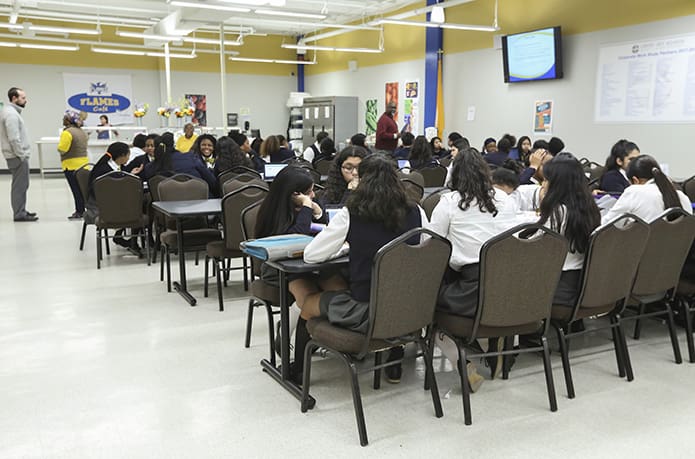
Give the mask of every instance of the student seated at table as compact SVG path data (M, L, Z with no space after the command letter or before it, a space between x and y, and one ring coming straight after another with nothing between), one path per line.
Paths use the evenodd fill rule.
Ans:
M337 155L329 171L327 179L325 183L325 190L319 200L324 207L328 205L340 205L344 204L351 193L359 183L358 167L362 161L368 154L367 150L361 147L355 146L348 146Z
M519 177L514 171L504 167L500 167L493 171L491 176L493 185L496 190L502 191L508 195L512 195L516 191L519 186Z
M413 142L406 166L410 168L410 170L420 170L438 165L438 161L434 159L432 153L430 145L425 136L417 136Z
M242 166L250 168L254 168L253 164L246 153L243 152L238 144L232 139L226 136L221 136L216 145L217 155L217 159L214 168L214 174L217 176L226 171L238 166Z
M203 162L209 169L213 169L217 158L216 145L217 141L215 137L209 134L203 134L197 137L190 151L192 153L198 155Z
M259 153L252 148L246 135L237 131L230 131L229 136L249 158L253 164L253 167L257 172L262 173L264 172L264 167L265 161L260 157Z
M94 182L100 177L112 171L121 171L121 168L128 162L130 154L130 149L128 145L122 142L116 142L109 145L105 154L99 159L90 172L88 180L88 198L86 204L86 210L91 216L93 220L98 214L98 209L96 205L96 198L94 190ZM123 247L133 249L138 255L142 254L136 238L131 238L127 240L123 237L124 229L117 230L113 239L114 243ZM138 174L144 167L141 165L131 170L131 173Z
M542 186L542 199L539 206L540 218L538 222L563 235L569 241L569 250L564 263L559 283L553 301L554 305L573 307L580 289L580 276L591 233L601 222L600 212L588 187L583 168L577 159L569 153L562 153L544 165L545 179Z
M688 213L692 213L692 205L686 195L681 190L676 190L669 178L663 173L657 161L649 155L641 155L632 159L628 166L627 175L632 185L626 188L624 192L613 206L601 219L604 224L625 213L629 213L641 218L647 222L651 222L668 208L681 207Z
M365 334L368 329L369 304L372 262L377 251L384 245L411 229L426 225L427 217L417 203L411 200L398 176L391 157L383 154L373 154L364 158L359 167L360 183L347 200L346 206L333 217L326 228L304 249L304 260L309 263L323 262L334 256L347 241L350 248L349 275L349 286L345 284L333 288L307 283L293 293L301 310L301 317L305 320L318 316L326 317L332 324ZM400 381L400 366L389 366L386 378L393 382ZM403 348L394 348L388 357L389 362L403 357ZM296 341L295 348L301 350L307 341ZM419 236L407 242L415 245L421 241Z
M489 165L493 167L500 167L508 158L510 150L513 145L508 137L503 137L497 144L494 150L484 155L484 158Z
M320 160L325 160L332 161L337 151L335 147L335 142L330 137L326 137L321 141L319 149L319 153L312 161L312 166L316 168L316 163Z
M174 149L173 133L167 132L159 136L155 141L155 161L147 165L143 177L146 181L153 176L158 174L165 175L171 175L177 173L181 173L188 174L206 181L208 185L211 195L215 195L217 188L217 182L215 176L205 165L198 155L191 153L182 153Z
M306 169L290 165L281 170L270 185L269 191L259 208L255 228L255 237L260 238L285 234L312 234L311 225L313 221L325 221L321 207L313 201L314 193L314 183L311 175ZM324 274L318 277L312 274L288 275L288 287L300 309L307 294L321 288L332 290L344 288L345 283L342 277L334 273ZM261 268L261 277L266 283L279 286L279 274L276 270L264 264ZM299 324L291 318L297 315L291 314L289 326L290 332L297 326L297 336L295 341L303 339L307 334L303 320ZM290 369L294 381L301 381L301 362ZM303 348L300 352L295 344L295 361L302 358Z
M454 191L442 194L439 202L433 211L429 228L449 240L452 245L452 253L449 262L449 268L444 278L438 301L438 309L454 314L469 317L474 317L477 307L478 296L479 256L480 249L486 241L512 227L517 223L514 203L505 192L495 190L492 184L489 167L481 154L475 148L468 148L459 152L452 164L451 182L448 187ZM452 340L439 338L436 342L456 367L458 354ZM479 388L483 380L472 363L468 363L467 368L468 378L473 392Z
M599 185L599 189L606 192L613 192L622 193L630 184L627 175L627 169L629 164L632 159L640 154L640 150L636 144L624 139L622 139L613 145L609 156L606 161L605 165L606 171L601 178Z
M394 151L393 155L395 159L409 159L410 153L415 137L411 132L404 132L401 136L401 146Z
M470 148L470 144L467 138L463 137L459 137L459 138L449 145L450 149L449 151L449 155L452 159L452 161L447 167L447 175L444 183L445 187L451 188L451 183L453 166L453 162L458 155L460 151ZM458 133L452 133L453 135Z
M536 148L528 158L529 166L521 172L519 177L521 185L528 184L533 184L540 185L543 180L543 164L552 159L553 155L549 150L542 148Z

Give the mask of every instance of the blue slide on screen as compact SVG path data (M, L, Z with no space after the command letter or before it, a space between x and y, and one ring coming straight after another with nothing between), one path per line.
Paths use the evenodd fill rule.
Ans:
M531 32L508 36L507 43L509 74L509 82L515 82L557 78L556 71L556 56L554 28L548 28Z

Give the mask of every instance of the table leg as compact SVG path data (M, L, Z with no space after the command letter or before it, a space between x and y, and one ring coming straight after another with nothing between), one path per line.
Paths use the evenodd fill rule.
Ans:
M174 282L173 285L174 289L188 302L190 306L196 306L196 300L187 290L187 288L185 258L183 235L183 226L180 218L176 218L177 234L177 243L179 263L180 278L180 282Z
M43 163L42 144L40 143L37 144L38 148L39 166L40 171L41 179L44 179L44 170Z
M302 400L302 388L290 380L290 356L289 307L287 281L287 274L283 271L279 269L280 300L281 332L281 366L280 371L267 360L265 359L261 361L263 369L298 400ZM315 399L309 396L309 410L315 406Z

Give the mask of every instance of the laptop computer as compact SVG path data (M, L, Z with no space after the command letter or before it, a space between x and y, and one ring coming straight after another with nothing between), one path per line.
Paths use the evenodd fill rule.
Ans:
M345 206L336 206L330 207L332 206L327 206L325 210L326 210L327 218L329 222L334 218L334 216Z
M398 162L398 169L401 169L407 166L408 162L408 160L404 159L399 159Z
M273 180L281 170L288 166L288 164L280 163L266 163L264 166L264 174L265 180Z

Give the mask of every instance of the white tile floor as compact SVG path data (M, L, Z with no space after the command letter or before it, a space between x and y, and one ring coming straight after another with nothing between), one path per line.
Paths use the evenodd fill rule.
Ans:
M559 355L553 354L554 375L558 393L559 412L548 411L541 360L530 356L520 359L509 381L487 381L472 399L474 425L463 426L460 392L455 372L437 373L443 400L444 418L435 419L428 393L422 390L422 363L412 361L405 366L402 384L395 386L384 383L378 392L370 389L370 375L363 375L362 386L370 445L360 449L345 372L331 359L314 364L316 409L303 415L297 402L260 370L259 360L266 356L265 322L259 309L251 349L243 348L246 303L237 279L227 290L226 312L217 312L216 297L202 298L202 267L190 266L191 291L199 298L199 307L192 308L158 281L158 270L116 248L97 272L93 226L89 232L84 253L77 250L81 223L65 220L73 210L66 182L61 178L32 178L28 208L40 214L39 223L12 223L9 208L9 176L0 176L0 256L0 458L153 458L413 456L438 455L456 457L692 457L692 415L695 411L695 364L674 365L666 330L655 322L645 327L641 342L629 341L636 378L632 384L618 378L608 333L575 345L572 357L577 399L566 399ZM687 353L681 332L682 351Z

